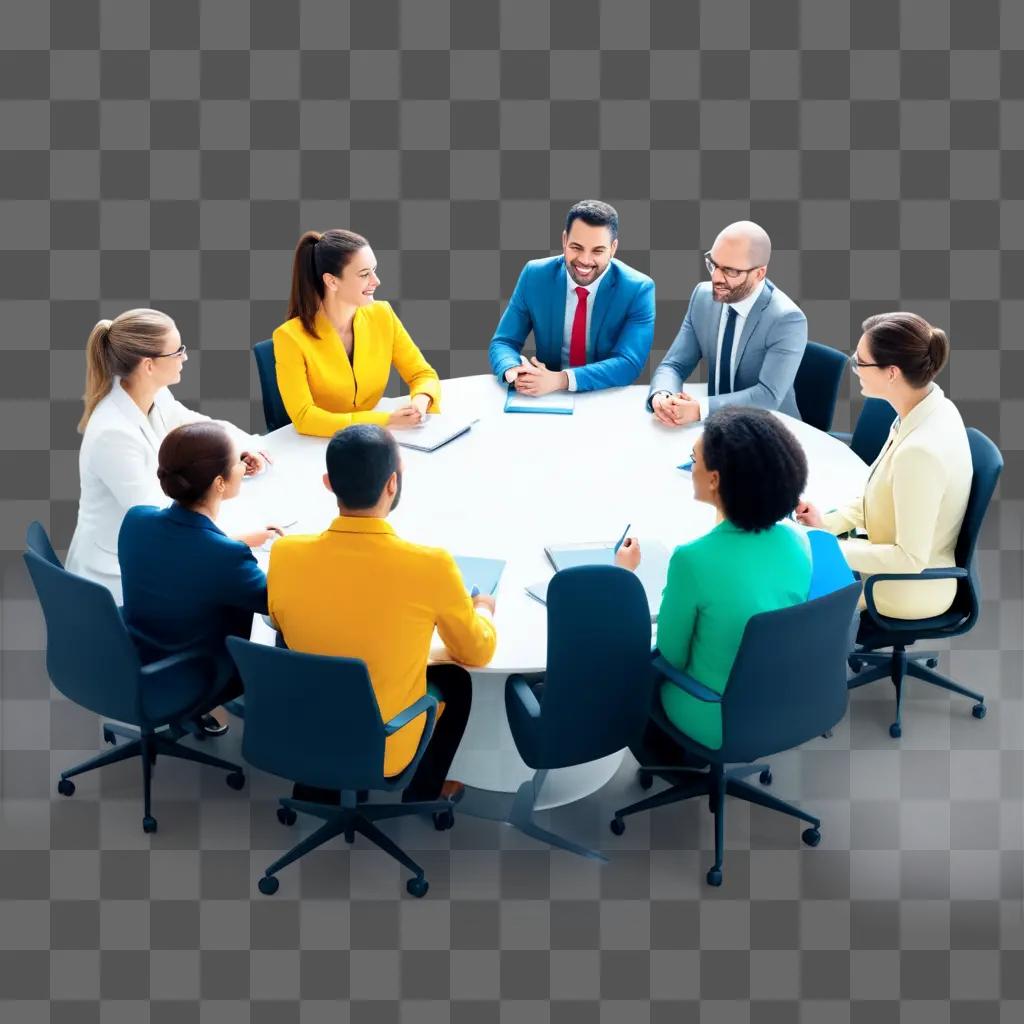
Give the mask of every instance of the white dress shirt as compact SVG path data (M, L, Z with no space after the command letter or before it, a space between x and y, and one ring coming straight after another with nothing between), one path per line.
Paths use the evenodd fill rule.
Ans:
M715 366L718 379L714 383L714 391L718 393L718 383L721 379L721 357L723 338L730 308L736 310L736 315L730 363L728 370L729 391L733 389L736 368L739 356L740 341L747 317L763 291L764 283L763 279L747 297L738 302L724 306L720 320L716 348ZM709 396L699 399L701 420L706 419L709 411ZM709 385L709 392L713 389Z
M575 289L582 287L588 292L586 314L585 336L587 350L589 350L590 330L591 317L597 291L607 273L607 267L598 278L589 285L578 285L567 270L567 290L564 323L562 354L562 365L568 379L568 391L576 392L576 383L574 370L570 366L570 360L572 328L579 300Z

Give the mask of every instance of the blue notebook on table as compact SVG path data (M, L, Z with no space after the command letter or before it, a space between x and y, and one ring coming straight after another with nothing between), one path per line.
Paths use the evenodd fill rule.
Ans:
M505 413L573 414L574 408L574 395L570 392L553 392L543 396L535 397L521 394L513 386L509 385L504 408Z
M475 586L480 594L493 595L496 590L505 565L505 560L468 556L454 556L468 592Z

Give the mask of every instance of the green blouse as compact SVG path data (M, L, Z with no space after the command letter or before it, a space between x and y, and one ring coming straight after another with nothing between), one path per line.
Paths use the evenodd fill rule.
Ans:
M702 537L673 551L658 618L658 648L667 661L718 693L723 693L747 622L753 615L803 602L808 594L813 570L809 546L803 534L780 523L758 533L743 530L726 520ZM665 681L660 694L666 716L681 731L708 748L715 749L722 745L721 711L717 705L701 702Z

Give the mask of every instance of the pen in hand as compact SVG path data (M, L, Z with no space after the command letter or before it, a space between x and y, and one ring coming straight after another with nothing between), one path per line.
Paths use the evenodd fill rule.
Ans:
M625 529L613 548L613 555L618 552L626 537L631 526L631 523L628 523Z

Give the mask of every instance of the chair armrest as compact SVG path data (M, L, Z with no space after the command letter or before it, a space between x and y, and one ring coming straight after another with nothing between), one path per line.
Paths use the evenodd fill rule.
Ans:
M653 667L655 671L673 685L700 701L708 703L721 703L722 696L673 666L656 651L653 660Z
M506 684L508 690L513 693L527 716L531 719L539 719L541 715L541 708L536 696L525 677L518 674L509 677Z
M965 579L969 577L967 569L959 567L950 567L946 568L928 568L919 573L883 573L873 574L868 577L865 584L864 593L866 608L871 618L879 625L886 629L914 628L917 624L916 620L901 620L882 615L878 610L874 598L874 588L879 582L894 581L924 581L942 579ZM902 623L910 623L903 627Z
M384 725L385 736L390 736L424 713L428 715L428 728L436 715L438 703L436 699L429 694L425 694L412 705L400 712Z
M192 650L177 653L141 667L141 674L143 678L148 680L161 675L166 672L174 671L193 662L206 664L215 668L216 662L212 655L207 650Z

